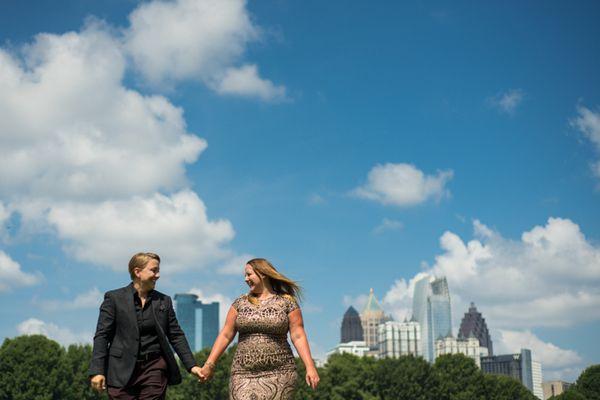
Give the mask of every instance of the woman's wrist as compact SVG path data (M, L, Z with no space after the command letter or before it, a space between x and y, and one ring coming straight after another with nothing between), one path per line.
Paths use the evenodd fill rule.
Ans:
M209 360L206 360L205 364L203 364L211 370L214 370L216 368L216 364L213 362Z

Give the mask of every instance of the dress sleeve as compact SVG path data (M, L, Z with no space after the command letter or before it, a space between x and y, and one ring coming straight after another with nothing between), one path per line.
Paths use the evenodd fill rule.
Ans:
M231 306L232 306L237 312L243 300L245 299L246 295L241 295L233 302Z
M286 303L287 313L288 314L295 310L299 308L297 301L292 297L290 296L285 296Z

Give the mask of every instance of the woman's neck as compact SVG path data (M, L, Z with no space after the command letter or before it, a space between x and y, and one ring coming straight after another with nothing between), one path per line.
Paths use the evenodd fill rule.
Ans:
M142 298L146 298L148 294L149 290L146 288L144 288L140 281L135 281L133 282L134 288L137 292L139 297Z

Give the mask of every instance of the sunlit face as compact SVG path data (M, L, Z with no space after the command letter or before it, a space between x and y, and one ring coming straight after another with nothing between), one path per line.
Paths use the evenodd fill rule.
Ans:
M157 260L152 259L142 268L135 268L135 275L143 287L150 289L154 289L156 282L160 277L160 266Z
M263 280L255 271L251 265L247 264L244 270L244 279L246 283L249 287L251 292L255 294L258 294L262 292L264 288Z

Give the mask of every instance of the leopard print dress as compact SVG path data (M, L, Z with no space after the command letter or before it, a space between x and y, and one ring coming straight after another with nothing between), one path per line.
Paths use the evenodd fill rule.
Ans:
M258 306L250 303L247 295L242 295L233 302L232 306L238 313L236 321L236 328L239 333L238 344L232 365L229 386L230 400L291 400L294 396L297 374L293 355L287 339L289 328L288 314L299 306L292 298L276 295L263 301Z

